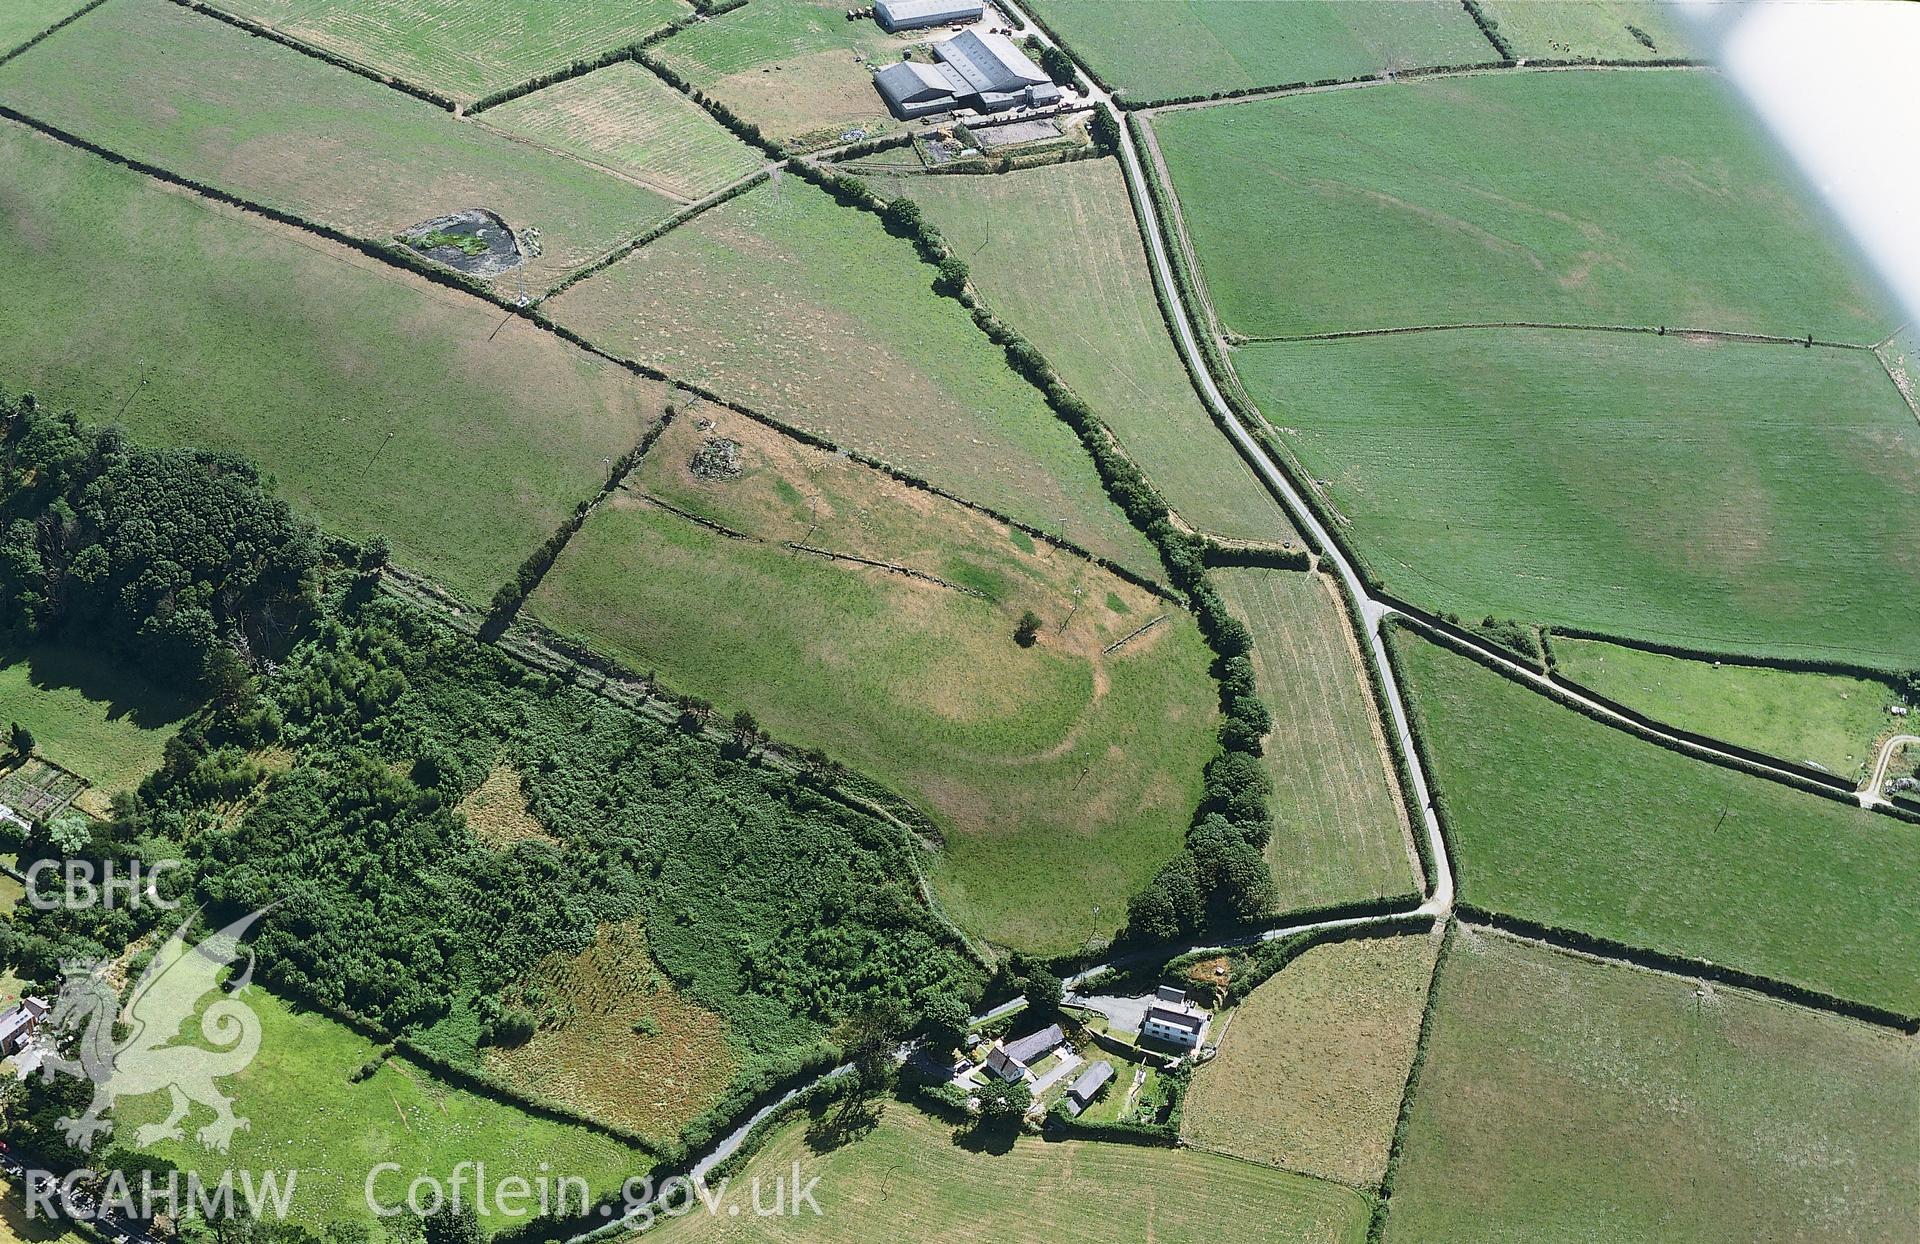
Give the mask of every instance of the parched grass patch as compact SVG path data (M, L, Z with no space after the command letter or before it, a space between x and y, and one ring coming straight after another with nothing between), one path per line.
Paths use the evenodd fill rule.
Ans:
M1578 956L1467 927L1455 939L1437 979L1434 1023L1396 1176L1384 1237L1393 1244L1467 1239L1518 1244L1549 1240L1683 1240L1712 1244L1774 1239L1814 1242L1908 1241L1920 1207L1920 1066L1910 1037L1720 986L1697 992L1695 982Z
M1248 336L1511 320L1677 326L1871 343L1899 322L1883 292L1714 75L1686 70L1497 73L1400 83L1160 114L1153 119L1205 280L1225 327Z
M1109 0L1036 0L1031 9L1112 86L1131 100L1144 101L1365 75L1436 65L1487 62L1498 56L1461 5L1444 0L1168 0L1116 4Z
M1871 353L1632 334L1486 329L1245 347L1234 358L1241 378L1349 524L1349 537L1378 579L1407 599L1474 619L1490 614L1760 657L1821 657L1890 670L1909 668L1920 649L1920 614L1908 605L1920 585L1920 429Z
M520 774L509 764L503 761L496 764L483 781L461 803L458 809L475 835L483 841L498 847L509 848L518 842L532 840L558 842L530 813Z
M1693 660L1603 642L1556 637L1552 642L1557 670L1564 676L1663 723L1726 740L1802 764L1810 763L1842 777L1863 778L1876 753L1875 739L1902 723L1886 710L1901 699L1886 682L1842 675Z
M1688 57L1696 53L1684 33L1684 21L1656 0L1479 0L1482 11L1519 57L1541 59L1601 58L1610 60Z
M960 923L1000 943L1036 952L1061 953L1123 924L1125 900L1180 848L1217 718L1206 649L1190 616L1077 556L1027 541L987 517L766 431L742 417L700 406L677 419L625 491L587 520L529 604L535 616L681 691L712 700L724 716L746 707L784 744L817 747L917 802L947 838L932 870L942 902ZM714 482L692 474L691 460L711 438L737 444L740 475ZM942 583L789 548L787 541L897 564ZM1044 622L1035 646L1021 648L1012 633L1027 608ZM648 494L745 535L733 539L645 499ZM1166 620L1110 653L1102 650L1159 616Z
M458 1163L485 1162L491 1179L581 1177L597 1199L615 1193L626 1178L643 1174L652 1165L649 1155L596 1131L543 1118L445 1082L423 1067L399 1057L384 1060L369 1077L354 1083L353 1074L376 1056L374 1043L322 1015L300 1011L257 986L241 996L260 1021L260 1051L248 1067L219 1082L249 1126L237 1133L227 1154L204 1150L193 1133L213 1115L197 1105L185 1121L186 1139L158 1142L140 1151L197 1173L211 1185L227 1170L298 1172L289 1219L305 1226L375 1221L367 1203L367 1180L381 1162L399 1166L374 1176L373 1190L386 1205L404 1201L410 1180L428 1174L446 1184ZM129 1148L136 1129L166 1117L167 1094L154 1093L116 1103L114 1145ZM490 1197L480 1209L482 1231L495 1232L531 1218L532 1212L504 1215Z
M1252 1160L1357 1185L1376 1185L1384 1173L1406 1079L1413 1059L1437 945L1434 937L1419 934L1338 942L1313 947L1256 990L1232 1014L1217 1057L1197 1072L1185 1104L1182 1132L1188 1141Z
M671 201L634 183L452 116L440 108L171 3L113 3L97 10L0 69L0 102L134 159L326 225L365 240L385 243L396 233L442 215L479 207L496 213L516 230L538 228L543 254L497 279L509 289L520 274L540 288L671 214Z
M1410 632L1396 629L1393 640L1431 760L1464 903L1653 950L1700 959L1906 1014L1920 1013L1920 827L1672 752L1594 721Z
M108 793L132 788L160 765L165 744L194 706L176 694L154 686L135 672L78 647L38 646L27 649L0 649L0 728L18 722L34 735L37 750Z
M796 177L784 175L695 219L546 304L552 316L603 347L703 385L883 460L959 495L1067 537L1144 574L1160 574L1158 555L1108 499L1083 447L1032 386L1015 374L960 304L931 292L932 269L919 262L910 242L889 236L874 215L838 206L823 192Z
M595 494L613 460L631 448L664 407L664 391L493 308L304 236L194 200L24 130L0 127L0 227L14 242L7 270L10 296L0 304L0 385L36 392L44 403L112 417L145 442L242 451L278 480L279 491L335 535L356 539L387 535L397 563L431 574L470 599L483 602L580 501Z
M683 1125L719 1100L737 1068L723 1018L683 997L652 961L643 931L634 924L603 924L594 942L576 956L552 956L540 963L512 1000L542 1015L541 1027L526 1044L485 1053L489 1071L544 1098L556 1100L596 1118L665 1140L677 1136Z
M507 0L266 0L219 0L217 7L267 25L294 38L467 103L493 92L636 42L692 11L679 0Z
M843 133L858 129L871 138L902 130L871 81L871 68L900 59L905 50L943 36L944 30L919 30L894 36L869 19L848 22L845 5L833 0L758 0L681 32L656 47L656 54L676 73L773 137L803 149L840 141Z
M802 1184L819 1175L815 1197L822 1210L777 1217L696 1211L655 1228L661 1241L808 1241L817 1244L875 1244L900 1240L906 1224L912 1238L967 1244L1101 1244L1149 1225L1155 1244L1214 1244L1231 1223L1231 1239L1246 1244L1356 1244L1365 1238L1368 1209L1360 1195L1339 1185L1195 1151L1082 1141L1048 1142L1022 1135L1005 1154L956 1143L952 1127L902 1104L888 1103L878 1126L863 1136L822 1154L808 1146L804 1123L788 1124L736 1174L730 1196L745 1198L756 1176L770 1204L774 1179L799 1163Z
M1275 720L1264 744L1264 761L1274 780L1274 828L1266 850L1276 889L1276 911L1298 910L1410 893L1419 889L1408 852L1407 818L1376 705L1344 612L1331 583L1321 575L1253 569L1217 570L1213 578L1232 610L1252 628L1254 662L1260 695Z
M987 176L926 176L894 179L885 191L914 198L971 269L971 279L999 315L1038 346L1070 386L1091 404L1175 510L1196 527L1216 534L1298 544L1292 524L1203 408L1165 328L1123 179L1115 162L1103 159Z
M486 122L628 174L686 201L702 198L753 172L761 162L757 153L723 128L692 101L637 63L621 62L588 75L552 86L486 112Z

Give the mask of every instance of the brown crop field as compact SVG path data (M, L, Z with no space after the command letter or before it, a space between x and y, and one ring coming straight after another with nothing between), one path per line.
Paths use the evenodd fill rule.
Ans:
M1185 1107L1183 1135L1195 1145L1355 1185L1376 1185L1383 1175L1406 1079L1412 1061L1438 942L1432 934L1340 941L1311 948L1258 988L1231 1015L1216 1058L1196 1073Z

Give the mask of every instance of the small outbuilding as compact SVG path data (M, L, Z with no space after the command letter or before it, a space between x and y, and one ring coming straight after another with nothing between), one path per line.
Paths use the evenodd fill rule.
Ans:
M877 0L873 7L876 20L881 27L889 31L901 31L962 22L979 21L984 15L984 4L965 0Z
M1095 1100L1114 1076L1114 1069L1110 1062L1101 1059L1085 1069L1067 1090L1066 1099L1069 1111L1076 1116Z

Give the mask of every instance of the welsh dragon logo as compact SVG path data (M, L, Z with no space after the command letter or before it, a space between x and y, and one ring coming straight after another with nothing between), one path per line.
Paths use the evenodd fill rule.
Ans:
M138 1127L134 1140L141 1147L185 1136L181 1125L195 1103L213 1110L215 1118L195 1133L206 1149L226 1152L236 1131L249 1125L215 1083L248 1067L260 1045L260 1024L253 1010L237 996L251 981L255 961L249 951L244 968L219 997L201 1009L200 1000L221 988L220 975L240 958L240 941L265 910L251 913L189 948L186 939L188 923L181 924L157 951L120 1015L117 995L98 960L64 962L62 988L39 1036L40 1068L49 1079L63 1073L93 1081L92 1102L80 1116L60 1121L62 1132L79 1148L90 1152L98 1136L113 1125L104 1117L117 1101L167 1090L172 1101L165 1120ZM73 1057L63 1056L57 1048L67 1034L77 1034ZM123 1017L131 1031L124 1040L115 1041L115 1018ZM186 1035L188 1021L197 1019L197 1042Z

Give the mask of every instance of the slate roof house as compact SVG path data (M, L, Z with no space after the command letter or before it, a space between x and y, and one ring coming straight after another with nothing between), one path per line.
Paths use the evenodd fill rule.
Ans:
M984 15L983 3L961 0L875 0L874 14L879 26L889 31L900 31L953 23L978 21Z
M49 1004L38 998L26 998L20 1004L0 1015L0 1056L12 1056L25 1047L49 1010Z
M1090 1065L1079 1075L1068 1089L1066 1095L1067 1107L1071 1114L1077 1116L1098 1096L1101 1091L1114 1077L1114 1069L1109 1061L1101 1060Z
M1005 36L968 30L933 47L937 64L901 60L876 71L873 81L894 114L904 120L965 107L987 114L1022 106L1042 106L1060 101L1061 91L1032 60Z
M1157 991L1155 1000L1146 1011L1141 1028L1141 1035L1186 1048L1196 1048L1203 1038L1210 1018L1207 1012L1187 1002L1185 991L1162 985Z
M985 1066L1007 1082L1023 1079L1028 1073L1028 1065L1064 1042L1065 1035L1059 1024L1054 1024L1011 1042L996 1042L987 1056Z

